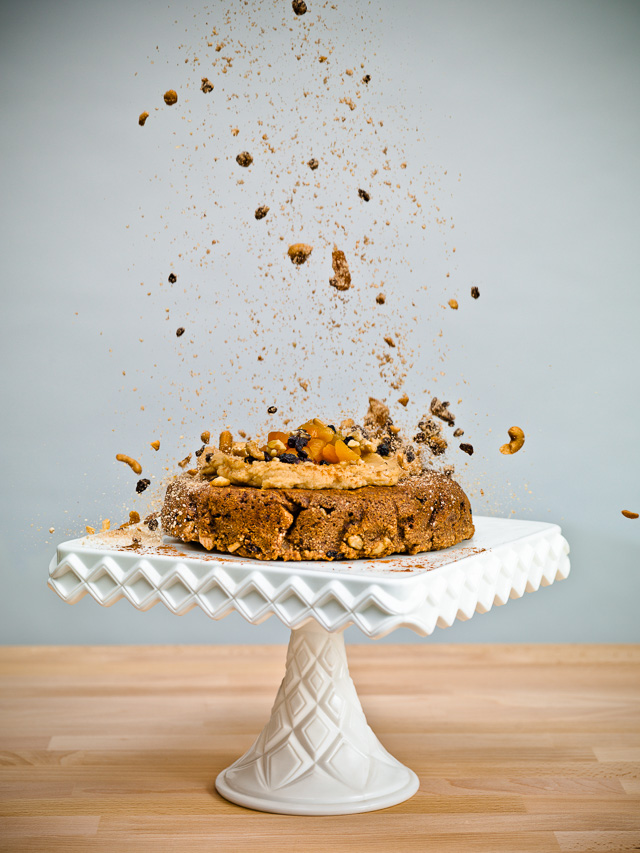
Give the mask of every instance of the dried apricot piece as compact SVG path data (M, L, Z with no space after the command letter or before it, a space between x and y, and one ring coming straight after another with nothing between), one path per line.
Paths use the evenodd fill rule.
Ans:
M339 460L335 446L331 444L328 444L323 447L322 451L322 455L324 460L330 463L335 464L339 462Z
M359 459L359 455L346 445L344 441L338 439L335 443L335 451L339 461L353 462Z
M326 445L326 442L321 438L311 438L305 448L306 451L312 460L317 463L323 459L323 449Z
M268 441L281 440L286 447L289 435L289 434L284 432L278 431L268 432Z

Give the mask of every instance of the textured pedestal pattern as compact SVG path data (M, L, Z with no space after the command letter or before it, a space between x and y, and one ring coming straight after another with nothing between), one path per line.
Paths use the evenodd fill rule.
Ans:
M313 622L305 626L292 632L287 656L286 673L276 697L269 722L249 751L218 776L215 788L227 799L250 808L288 814L326 815L368 811L395 805L413 795L420 785L417 776L388 753L368 725L348 670L343 633L331 634Z

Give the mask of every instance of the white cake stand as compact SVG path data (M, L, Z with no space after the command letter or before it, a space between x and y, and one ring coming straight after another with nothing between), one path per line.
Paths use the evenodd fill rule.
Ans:
M64 600L73 604L88 594L107 607L124 597L138 610L147 610L160 601L174 614L183 614L197 606L215 620L236 611L254 625L275 614L291 631L285 673L267 725L247 753L219 774L215 784L222 797L249 808L284 814L323 815L363 812L392 806L412 796L420 786L417 776L384 749L367 723L348 669L343 630L352 623L373 640L403 626L423 635L501 604L569 575L568 545L556 524L475 517L476 533L474 539L440 552L371 560L285 563L260 561L205 552L202 548L166 538L162 547L123 548L93 536L60 544L50 567L49 586Z

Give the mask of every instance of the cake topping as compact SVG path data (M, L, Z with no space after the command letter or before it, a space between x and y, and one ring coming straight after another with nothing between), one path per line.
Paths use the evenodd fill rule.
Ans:
M213 90L213 86L206 76L201 79L201 91L204 93L209 93Z
M330 285L340 291L349 289L351 285L351 276L344 252L334 247L332 254L332 265L334 273L334 277L330 279Z
M258 220L265 218L270 209L267 205L263 205L258 207L255 211L255 219Z
M448 424L452 426L455 424L455 417L448 409L449 405L448 401L441 402L437 397L431 399L430 408L431 413Z
M461 442L460 447L461 450L469 455L473 455L474 451L474 449L472 445L467 443L462 443Z
M516 453L521 449L524 443L525 439L524 433L522 429L516 426L514 426L508 429L508 434L511 440L508 444L505 444L500 447L500 451L502 454L509 455Z

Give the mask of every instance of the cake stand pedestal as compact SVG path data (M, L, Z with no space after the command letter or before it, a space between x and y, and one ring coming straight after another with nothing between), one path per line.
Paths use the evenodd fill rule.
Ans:
M443 551L375 560L295 563L265 562L218 554L166 538L161 546L132 548L122 541L97 535L60 544L50 567L49 585L63 600L74 604L87 594L106 607L124 598L141 611L161 602L177 615L199 606L214 620L236 611L254 625L275 614L291 631L285 673L269 721L249 751L217 776L216 789L228 800L250 808L284 814L323 815L362 812L392 806L412 796L419 787L418 777L385 750L367 723L348 669L343 632L352 623L371 639L382 637L399 627L409 627L424 636L454 623L569 575L568 544L555 524L475 517L475 538Z

